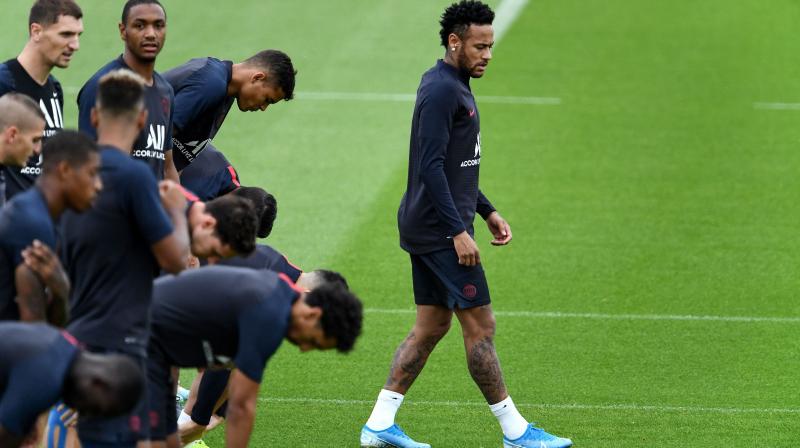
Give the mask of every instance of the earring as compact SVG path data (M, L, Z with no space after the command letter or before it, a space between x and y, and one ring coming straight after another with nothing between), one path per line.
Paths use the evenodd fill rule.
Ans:
M455 51L456 49L456 47L451 47L451 51Z

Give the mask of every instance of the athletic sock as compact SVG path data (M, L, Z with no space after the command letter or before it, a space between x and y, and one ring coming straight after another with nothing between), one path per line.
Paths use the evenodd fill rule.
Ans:
M519 413L510 396L504 400L496 404L489 406L492 413L496 416L504 434L510 440L514 440L519 438L526 432L528 425L528 421Z
M395 416L404 399L403 395L386 389L382 389L379 394L372 412L366 424L368 428L374 431L381 431L391 427L394 423Z
M182 410L179 416L177 421L178 425L184 424L185 423L191 421L191 416Z

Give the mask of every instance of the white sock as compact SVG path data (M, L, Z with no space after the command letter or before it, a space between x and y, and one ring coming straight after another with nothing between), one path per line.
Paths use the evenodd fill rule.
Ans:
M381 431L391 427L394 423L395 416L404 399L403 395L386 389L382 389L379 394L372 412L366 424L369 429L376 431Z
M183 411L182 410L179 416L178 415L178 420L177 422L179 426L188 422L191 421L191 416Z
M519 413L510 396L504 400L496 404L489 406L492 413L496 416L504 434L510 440L514 440L522 436L528 428L528 421Z

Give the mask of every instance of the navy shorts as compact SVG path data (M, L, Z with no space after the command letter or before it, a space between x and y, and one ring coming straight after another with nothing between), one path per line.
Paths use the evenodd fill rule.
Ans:
M128 414L111 418L87 417L79 416L77 427L79 439L83 448L128 447L134 448L138 441L149 439L149 429L152 419L148 411L147 385L145 381L143 393L133 411ZM139 364L142 372L146 372L145 358L113 350L106 350L101 348L89 347L89 351L97 353L118 353L129 356Z
M152 419L149 439L153 441L164 441L168 435L177 433L177 409L175 403L175 380L172 374L170 364L157 354L150 350L148 354L147 367L148 398Z
M450 309L464 309L490 304L490 298L488 286L481 263L472 267L460 265L455 249L446 249L424 254L410 254L415 301L416 305L434 305L446 307Z

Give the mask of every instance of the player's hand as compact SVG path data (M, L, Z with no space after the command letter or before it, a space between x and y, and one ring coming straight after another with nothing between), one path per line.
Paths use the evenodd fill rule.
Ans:
M492 245L499 246L508 244L512 238L512 233L509 224L495 211L490 214L486 221L488 227L494 238L491 242Z
M465 231L453 237L454 246L458 256L458 261L460 265L470 266L474 266L480 263L479 250L476 243L467 231Z
M163 180L159 182L159 191L162 204L164 208L170 211L183 211L186 207L187 201L181 189L180 185L170 180Z
M42 280L46 286L52 290L60 291L69 289L69 280L58 258L55 254L49 247L38 240L34 240L32 244L22 251L22 255L25 265L38 275Z

